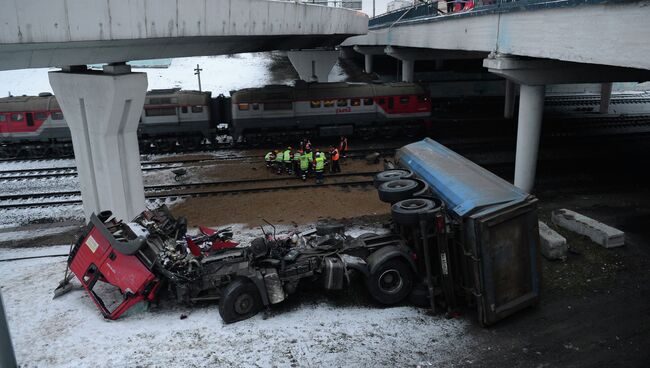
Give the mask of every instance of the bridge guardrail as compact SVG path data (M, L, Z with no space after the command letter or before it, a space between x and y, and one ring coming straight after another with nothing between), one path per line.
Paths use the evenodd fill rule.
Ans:
M552 1L546 0L452 0L448 1L442 0L432 0L422 4L410 7L403 8L374 17L369 20L369 28L380 28L393 25L400 22L437 17L447 17L465 15L476 15L488 12L503 12L518 9L524 10L534 8L553 7L591 3L599 3L608 1L606 0L556 0Z

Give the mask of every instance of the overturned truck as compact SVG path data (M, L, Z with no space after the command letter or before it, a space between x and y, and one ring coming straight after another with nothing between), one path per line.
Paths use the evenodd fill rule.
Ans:
M137 304L150 302L166 295L186 304L217 300L221 317L227 323L249 318L265 307L281 302L296 290L301 282L317 283L325 290L339 290L349 286L352 277L361 277L372 299L389 306L408 300L416 305L453 314L465 307L477 307L479 324L490 325L523 308L537 303L539 299L538 231L536 199L436 142L428 139L401 148L388 169L374 176L379 198L391 206L391 232L387 235L365 234L358 237L348 236L341 225L318 225L316 229L281 237L262 228L262 236L246 244L233 243L230 229L217 231L200 227L197 235L189 235L184 218L174 218L165 207L145 211L128 223L112 218L110 212L93 215L87 227L70 252L67 265L70 271L57 289L59 293L67 289L70 280L76 276L106 318L115 319ZM98 291L107 284L116 289L118 297L111 302Z

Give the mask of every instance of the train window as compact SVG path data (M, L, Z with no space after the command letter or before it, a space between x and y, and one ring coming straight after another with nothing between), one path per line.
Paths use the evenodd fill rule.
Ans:
M373 99L371 98L365 98L364 97L363 102L365 106L372 105L373 105Z
M63 120L64 117L62 112L58 111L50 113L53 120Z
M319 100L314 100L310 101L310 104L311 108L320 108L321 106L321 101Z
M46 120L48 116L48 114L44 112L37 112L35 115L36 120Z
M409 98L410 100L409 96L402 96L399 98L400 104L404 105L409 103Z
M378 104L382 105L385 104L385 100L384 98L380 98L378 101Z
M152 104L171 104L173 103L172 98L165 98L160 97L156 98L150 98L149 103Z
M292 102L288 101L283 101L279 102L268 102L264 104L264 110L270 111L279 110L290 110L294 107L293 106Z
M238 105L238 109L241 111L249 110L249 104L247 103L239 103Z
M202 113L203 111L203 107L201 106L192 106L191 110L193 114L194 113Z
M359 99L351 99L350 102L351 106L360 106L361 104L361 100Z
M6 120L6 116L1 114L0 115L0 122L5 122Z
M348 106L348 102L347 99L338 99L337 102L337 106L341 107L342 106Z
M24 115L21 113L15 113L11 114L11 119L14 121L19 122L24 120Z
M188 113L188 107L186 106L182 106L181 108L181 112L184 114Z
M251 104L252 109L255 110L259 110L260 106L259 107L259 103L255 103Z
M428 97L424 95L421 95L417 96L418 103L419 101L420 103L428 101Z
M151 108L145 109L145 115L148 116L172 116L176 115L176 110L173 106L169 108ZM52 114L53 119L55 119L54 115L55 113Z
M335 100L324 100L323 102L323 106L326 107L333 107L335 103Z

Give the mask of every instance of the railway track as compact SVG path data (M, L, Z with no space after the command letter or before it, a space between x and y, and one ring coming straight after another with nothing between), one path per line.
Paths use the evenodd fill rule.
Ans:
M215 164L225 161L230 161L247 160L262 163L264 159L258 155L244 155L240 156L215 157L211 158L182 158L162 161L164 162L148 161L142 162L142 172L167 170L182 167L187 167L191 164L201 163L206 165ZM27 169L16 169L0 171L0 181L41 179L46 178L69 177L77 176L77 171L75 166L65 166L63 167ZM368 153L377 152L384 156L393 154L397 147L392 148L374 149L361 149L350 151L347 157L350 159L357 159L365 157Z
M356 186L372 184L371 177L377 173L375 170L371 172L358 172L328 175L324 176L331 182L320 185L302 182L298 178L285 176L277 178L251 179L163 185L145 186L145 198L149 201L160 199L170 199L208 196L256 192L285 190L320 187L341 186ZM80 191L67 191L63 192L51 192L18 194L0 195L0 209L47 207L64 205L81 204ZM279 183L282 185L259 185L259 184ZM230 187L236 188L213 189L219 187ZM289 184L293 182L299 184Z

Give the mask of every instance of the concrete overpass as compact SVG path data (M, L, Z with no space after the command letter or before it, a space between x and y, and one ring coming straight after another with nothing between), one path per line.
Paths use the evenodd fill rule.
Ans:
M387 54L401 61L403 81L412 81L414 77L414 61L419 60L442 61L452 59L484 59L483 66L506 79L506 97L504 114L509 117L514 114L515 83L521 86L518 122L518 133L515 184L527 192L533 189L543 106L545 84L582 83L603 82L601 111L606 111L611 92L611 81L650 81L650 45L644 36L650 34L650 1L582 0L495 0L484 6L485 1L478 1L475 9L447 14L437 10L439 4L433 3L401 10L371 19L368 34L349 38L341 44L365 55L367 72L372 72L372 59L374 55Z
M138 121L143 107L147 86L146 73L133 73L124 62L130 60L280 50L333 47L349 36L367 33L368 17L358 11L292 2L252 0L0 0L0 70L59 66L63 71L50 72L50 82L70 127L86 217L103 210L112 210L117 217L128 221L144 209L145 204L137 136ZM291 58L300 74L317 78L322 74L321 62L333 63L330 53L320 49L291 53ZM84 64L109 63L101 72L87 70Z

